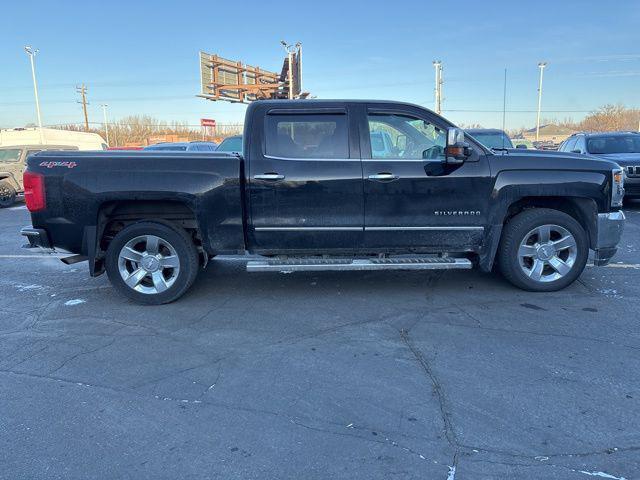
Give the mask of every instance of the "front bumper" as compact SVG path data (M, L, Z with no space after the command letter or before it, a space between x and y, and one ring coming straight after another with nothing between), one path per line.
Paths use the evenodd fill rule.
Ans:
M611 259L617 251L617 246L621 238L624 227L625 219L625 214L621 211L598 214L597 223L597 235L596 244L593 249L595 253L594 258L594 265L601 266L608 264Z
M30 227L25 227L21 229L21 235L27 238L29 243L23 246L26 248L39 248L44 249L51 250L52 248L47 232L43 229L39 229Z

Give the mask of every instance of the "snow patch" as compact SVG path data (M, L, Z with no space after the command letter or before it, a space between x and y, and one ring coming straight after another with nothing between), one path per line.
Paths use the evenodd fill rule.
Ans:
M45 289L46 287L36 284L24 285L26 284L16 284L15 286L18 290L19 292L23 292L40 289Z
M625 477L619 477L609 474L605 472L599 471L590 472L586 471L578 471L578 472L586 475L599 477L608 479L617 480L626 480Z
M80 299L73 299L73 300L66 301L64 305L67 306L73 306L81 304L86 303L86 300Z
M449 470L447 478L447 480L453 480L455 479L456 467L454 466L449 466Z

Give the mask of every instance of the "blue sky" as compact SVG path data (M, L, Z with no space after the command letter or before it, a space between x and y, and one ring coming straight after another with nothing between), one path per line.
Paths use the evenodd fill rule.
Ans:
M434 58L444 61L444 115L457 123L501 127L504 68L508 70L507 109L527 112L507 112L507 129L534 125L539 60L546 60L543 118L577 118L606 103L619 103L640 108L640 1L478 1L439 2L411 0L377 1L298 1L287 11L287 2L252 1L235 2L197 1L33 1L4 3L0 43L0 127L22 126L36 120L30 69L23 45L30 44L41 50L36 60L44 125L82 121L82 112L74 86L84 82L88 88L90 121L102 122L100 103L108 103L111 119L133 114L147 114L163 120L197 123L201 117L214 118L220 123L242 122L245 106L221 102L209 102L195 97L199 89L198 50L203 50L272 70L279 70L284 53L278 41L303 42L304 89L321 98L364 98L404 100L433 108Z

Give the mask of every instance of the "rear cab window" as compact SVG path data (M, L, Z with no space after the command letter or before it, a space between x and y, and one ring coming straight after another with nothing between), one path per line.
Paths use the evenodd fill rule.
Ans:
M267 114L265 118L265 152L267 156L283 158L334 159L349 159L348 129L347 114L296 114Z

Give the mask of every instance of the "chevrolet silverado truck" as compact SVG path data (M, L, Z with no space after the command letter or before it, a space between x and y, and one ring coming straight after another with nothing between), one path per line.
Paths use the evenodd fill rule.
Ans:
M24 178L26 201L33 225L21 231L31 246L68 251L67 264L87 260L91 277L106 273L115 288L134 301L150 304L169 303L184 294L213 256L248 254L248 272L290 271L417 270L478 268L488 272L497 267L505 278L518 287L532 291L554 291L570 285L584 270L591 249L595 265L605 265L615 253L626 218L620 209L624 194L622 169L611 161L567 153L519 150L491 151L443 118L417 105L385 101L278 100L253 102L246 111L242 154L185 152L43 152L30 156ZM384 136L393 142L393 148L372 148L372 141Z

